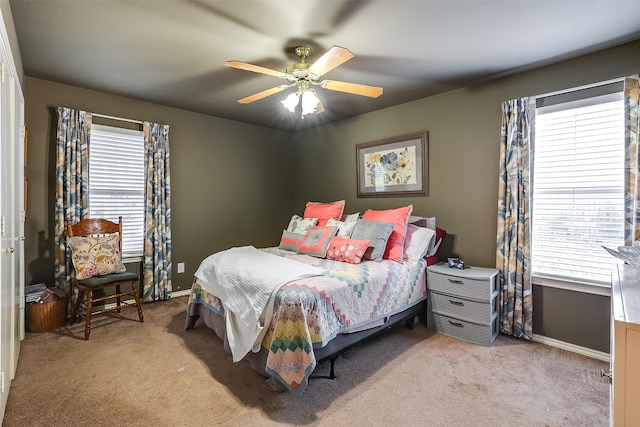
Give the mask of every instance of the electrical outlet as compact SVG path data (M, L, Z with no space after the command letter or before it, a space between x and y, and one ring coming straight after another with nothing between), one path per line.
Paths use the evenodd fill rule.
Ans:
M177 273L184 273L185 271L185 263L183 262L181 262L177 264Z

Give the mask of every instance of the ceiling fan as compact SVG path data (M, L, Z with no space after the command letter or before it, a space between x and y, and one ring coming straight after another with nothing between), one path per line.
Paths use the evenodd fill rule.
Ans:
M359 95L375 98L379 97L383 92L383 88L359 84L329 80L319 80L323 75L354 57L353 53L344 47L334 46L325 53L313 64L306 62L312 51L311 46L298 46L295 50L296 55L300 58L300 62L291 65L283 72L235 60L225 62L226 66L243 70L269 75L287 80L287 84L280 85L257 93L238 100L239 103L250 103L282 91L291 87L296 87L296 91L288 96L282 103L293 113L299 102L302 107L302 115L322 113L324 109L310 85L316 85L326 89Z

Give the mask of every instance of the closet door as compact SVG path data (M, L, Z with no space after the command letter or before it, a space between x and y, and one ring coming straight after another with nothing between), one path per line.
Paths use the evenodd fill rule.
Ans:
M13 369L14 349L15 340L13 331L15 311L14 302L14 291L17 280L17 273L15 269L16 251L14 226L15 222L15 161L16 157L14 145L11 140L10 106L9 85L6 76L7 58L3 48L0 60L0 179L0 320L0 403L4 412Z
M16 276L13 290L12 319L13 349L11 365L11 379L15 377L20 349L20 344L25 334L25 299L24 295L25 275L25 263L24 250L26 210L25 200L26 196L25 171L26 163L25 159L26 139L24 121L24 101L19 82L12 74L9 79L10 97L10 125L11 139L14 150L14 166L13 181L14 197L12 214L13 218L13 239L15 251L13 268Z
M2 39L0 61L0 418L3 416L11 381L15 374L20 348L20 343L24 335L24 218L24 140L23 136L24 106L23 95L15 75L15 71Z

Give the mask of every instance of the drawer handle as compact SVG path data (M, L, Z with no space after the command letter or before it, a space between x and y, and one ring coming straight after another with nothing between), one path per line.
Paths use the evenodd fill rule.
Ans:
M459 327L463 327L464 325L462 323L450 321L448 322L453 326Z
M462 301L458 301L452 300L449 299L450 304L460 306L464 306L464 303Z
M450 283L456 284L460 284L461 285L465 283L461 280L452 279L448 279Z

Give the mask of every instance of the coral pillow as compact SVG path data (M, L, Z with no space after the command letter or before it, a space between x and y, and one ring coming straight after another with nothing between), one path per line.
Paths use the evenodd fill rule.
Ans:
M329 218L338 219L342 217L346 201L342 200L331 203L307 202L303 217L306 218L318 218L317 226L325 226Z
M357 240L338 237L334 237L331 241L326 254L327 259L355 264L359 264L370 243L370 240Z
M390 259L398 262L402 262L404 258L404 242L406 235L407 225L408 219L413 209L412 205L400 208L387 210L368 210L364 212L363 219L371 221L383 222L395 224L393 230L388 240L383 259Z
M127 270L121 260L121 255L119 249L119 240L120 238L118 234L110 234L112 235L85 237L78 236L70 237L68 243L72 252L72 261L76 274L76 279L80 280L99 275L124 272Z
M309 229L298 249L298 253L324 258L332 238L337 234L337 227L330 227L332 226L322 227L316 226Z

